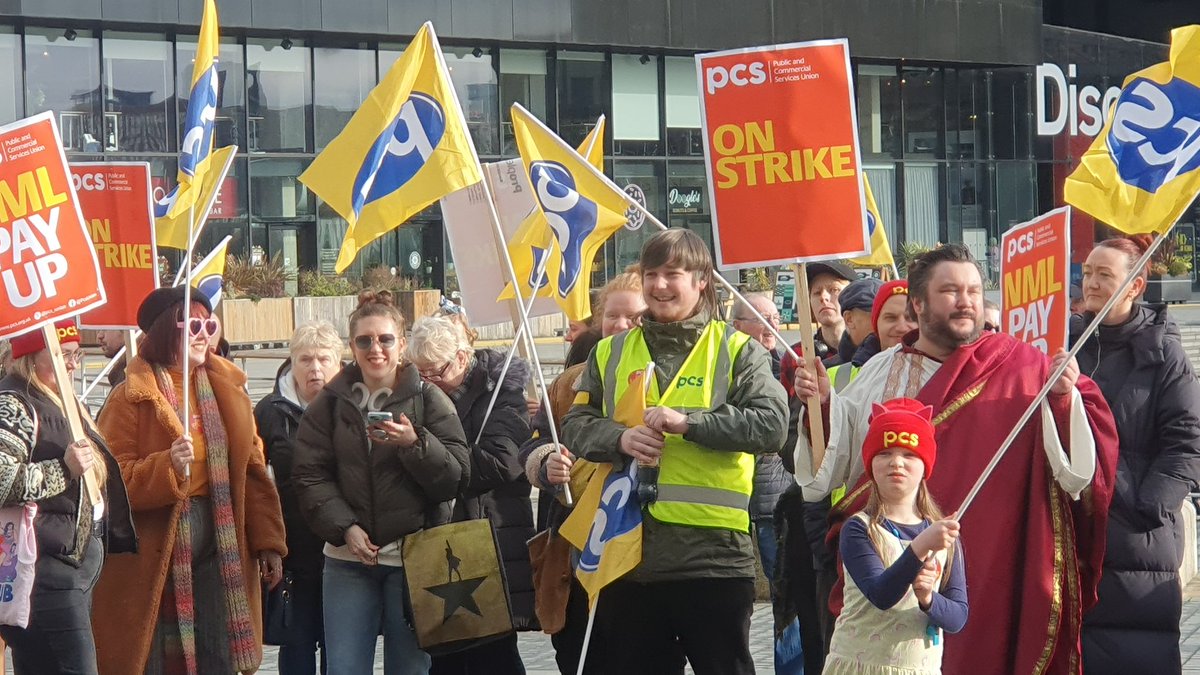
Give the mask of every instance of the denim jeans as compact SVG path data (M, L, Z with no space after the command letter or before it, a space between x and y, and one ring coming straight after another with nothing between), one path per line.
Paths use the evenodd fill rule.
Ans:
M409 603L406 590L404 569L400 567L370 566L326 557L323 578L323 606L325 643L329 672L339 675L371 675L374 671L374 658L378 636L382 633L384 640L384 671L386 675L427 675L431 662L430 657L418 647L417 640L406 614Z

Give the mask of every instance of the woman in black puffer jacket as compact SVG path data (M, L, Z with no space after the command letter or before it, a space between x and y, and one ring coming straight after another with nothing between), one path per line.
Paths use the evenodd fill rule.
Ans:
M1143 274L1078 354L1079 369L1098 383L1115 416L1120 440L1117 485L1110 510L1104 567L1098 591L1099 603L1085 615L1082 639L1084 672L1090 675L1140 673L1170 674L1182 671L1179 646L1182 597L1178 573L1183 551L1183 528L1196 526L1180 519L1180 507L1200 477L1200 386L1181 344L1179 331L1163 305L1145 305L1134 301L1146 286ZM1101 241L1084 264L1083 289L1087 323L1125 280L1143 251L1129 239Z
M510 598L514 627L518 630L536 630L531 564L526 543L535 533L529 484L517 451L532 436L524 389L530 371L523 360L514 358L506 374L501 378L505 354L491 349L472 349L462 325L446 317L420 319L414 324L407 355L428 383L437 386L452 399L463 427L470 452L470 481L455 503L453 522L487 517L495 527ZM478 672L490 675L523 675L525 671L514 634L433 659L432 675L471 675ZM500 390L490 414L487 409L496 389Z

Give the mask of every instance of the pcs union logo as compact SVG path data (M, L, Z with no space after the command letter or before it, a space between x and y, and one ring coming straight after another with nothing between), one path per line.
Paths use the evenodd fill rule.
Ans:
M614 471L606 478L596 513L590 530L585 548L580 553L578 571L592 573L598 571L601 559L608 544L614 540L623 537L641 525L641 510L636 495L636 479L637 463L630 461L621 472Z
M1176 77L1164 85L1142 79L1125 88L1117 102L1107 143L1110 154L1122 180L1126 183L1151 193L1155 192L1178 176L1200 168L1200 88Z
M442 139L446 129L445 114L440 104L431 96L414 92L401 108L399 113L389 126L375 141L356 177L353 185L352 206L355 217L359 217L364 206L393 193L412 180L429 159Z
M188 176L194 176L197 166L211 153L213 130L218 103L219 87L215 58L214 62L196 82L192 89L186 113L185 126L187 130L182 139L179 166L181 172Z
M575 178L561 163L550 161L536 161L530 165L530 177L538 201L555 236L562 260L559 273L558 288L561 296L566 297L579 281L582 269L582 248L586 238L596 229L598 218L598 207L593 201L583 196L577 191Z

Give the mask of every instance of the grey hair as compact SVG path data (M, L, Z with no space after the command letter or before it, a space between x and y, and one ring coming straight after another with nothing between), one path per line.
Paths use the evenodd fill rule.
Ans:
M733 311L731 316L731 320L745 319L747 314L750 320L754 319L752 310L748 303L754 299L762 299L774 307L774 299L770 292L763 291L755 291L742 294L746 302L739 300L735 303Z
M337 359L341 359L345 348L345 344L332 324L326 321L317 321L299 326L292 335L289 349L292 356L306 349L326 349L332 351Z
M454 358L459 351L470 351L471 347L460 327L448 317L425 317L417 320L413 325L407 348L407 359L412 362L423 363L447 362Z

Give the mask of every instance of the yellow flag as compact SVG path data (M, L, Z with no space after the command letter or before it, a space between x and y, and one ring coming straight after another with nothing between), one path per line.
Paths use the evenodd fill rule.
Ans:
M519 282L523 284L523 298L532 292L542 257L549 255L545 265L545 286L571 320L584 320L591 314L589 294L591 273L595 256L604 242L626 222L627 201L623 192L604 178L602 171L595 166L597 142L591 144L590 159L585 159L518 104L514 104L511 111L515 137L535 194L536 210L523 224L513 239L522 243L514 246L510 252ZM501 293L500 300L514 297L511 284ZM604 133L599 123L590 136Z
M846 262L852 265L868 267L894 266L894 258L887 237L883 221L881 217L866 174L864 171L862 177L866 198L868 229L871 241L871 251L869 255L850 259Z
M1200 26L1192 25L1173 30L1169 60L1130 75L1126 80L1107 123L1064 186L1065 201L1127 234L1167 233L1200 191L1200 139L1196 136L1200 125Z
M400 225L441 197L482 180L482 173L432 25L426 21L407 49L339 134L299 178L337 212L349 225L335 268L339 274L349 266L363 247Z
M188 222L189 216L193 216L198 224L202 226L235 157L237 146L226 146L213 151L208 160L210 167L199 176L199 181L190 185L187 190L195 205L195 210L186 209L174 216L164 215L155 218L156 240L158 246L187 250L190 243L188 238L189 226ZM192 231L193 240L198 234L199 226ZM156 204L156 216L159 208ZM227 195L232 199L235 195Z
M205 0L199 36L194 60L178 166L177 185L162 199L155 203L155 218L169 217L176 220L199 202L200 195L196 188L210 168L213 152L213 132L219 95L219 80L217 70L219 47L218 16L214 0Z
M636 497L637 462L630 460L622 471L614 472L612 463L600 463L574 509L560 528L560 532L580 553L576 568L576 576L593 604L603 587L637 567L642 558L642 521L641 506ZM616 403L610 418L627 426L641 425L646 408L646 384L653 376L653 369L649 367L644 371L634 373L624 393Z
M194 267L190 276L192 285L198 293L208 299L211 308L216 309L223 296L223 279L228 251L228 245L233 236L225 237L209 254Z

